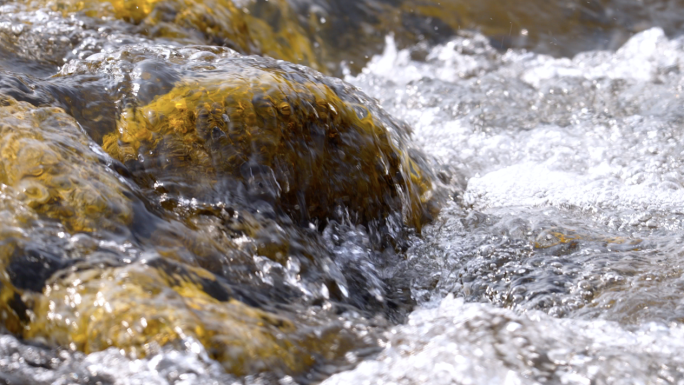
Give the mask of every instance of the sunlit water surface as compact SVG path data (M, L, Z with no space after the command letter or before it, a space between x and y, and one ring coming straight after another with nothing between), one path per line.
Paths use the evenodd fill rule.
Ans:
M390 330L385 350L373 360L361 363L355 370L333 376L325 384L502 383L677 383L684 380L684 327L682 221L684 217L682 183L683 92L684 39L668 40L660 29L650 29L633 37L616 52L587 52L567 60L514 51L501 54L491 49L482 36L467 34L430 51L424 64L411 61L408 51L397 51L390 36L384 55L375 57L361 75L347 79L378 98L391 113L409 122L426 152L435 156L444 167L443 177L452 186L452 201L426 233L423 243L411 249L405 267L415 272L412 286L423 307L413 312L407 324Z
M586 52L567 60L516 50L496 51L485 36L465 31L444 45L398 50L391 35L386 38L385 52L372 58L360 75L347 74L345 79L379 100L389 114L408 123L414 129L413 140L428 156L450 196L439 217L415 238L402 263L372 273L382 277L396 276L406 280L417 305L404 324L385 329L380 352L365 360L350 353L346 358L353 369L330 376L324 384L515 384L530 383L599 384L684 383L684 277L684 181L682 137L684 133L684 38L669 38L657 27L635 35L618 52ZM268 374L238 378L226 374L197 341L187 338L182 349L167 347L144 359L130 359L114 348L90 354L44 349L2 334L0 346L0 382L83 383L160 384L295 383L292 377L274 378ZM47 64L24 68L26 73L43 76L56 69ZM108 40L112 50L123 44L143 44L114 34ZM69 41L54 40L55 51L66 51ZM50 28L68 26L69 20L56 19ZM79 52L86 58L88 39L84 39ZM340 248L353 249L352 241Z

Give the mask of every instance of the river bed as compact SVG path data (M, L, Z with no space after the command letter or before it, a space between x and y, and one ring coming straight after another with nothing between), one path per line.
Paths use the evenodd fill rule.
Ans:
M681 181L682 79L678 71L684 57L682 39L669 39L657 28L637 34L615 53L593 52L580 54L569 60L511 51L501 55L490 48L482 35L467 35L431 50L426 63L411 62L408 51L397 51L390 37L384 55L376 57L361 75L346 78L382 100L388 111L410 122L424 148L447 164L452 180L454 202L447 206L422 243L409 252L408 268L417 273L413 292L423 294L424 308L413 312L406 325L390 330L388 345L377 359L362 363L353 371L336 375L325 383L467 383L571 383L677 383L682 381L682 303L680 299L682 259L682 200Z

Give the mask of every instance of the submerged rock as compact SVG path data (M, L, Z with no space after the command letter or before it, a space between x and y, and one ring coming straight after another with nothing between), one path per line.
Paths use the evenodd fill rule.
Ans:
M207 192L220 193L229 200L260 201L286 213L298 224L322 223L333 217L334 210L346 209L355 222L364 224L389 217L393 212L401 212L404 224L419 228L430 215L429 204L432 188L428 171L420 158L412 155L407 147L408 129L392 120L364 95L341 81L325 77L303 67L256 57L238 57L222 51L217 54L207 50L142 49L130 47L91 59L81 67L66 66L67 70L112 72L112 67L130 66L139 77L132 81L131 94L124 96L124 107L116 131L103 137L103 149L131 169L139 184L167 195L167 199L193 198L199 201L206 200Z
M1 97L0 102L0 183L12 188L18 193L17 198L38 213L59 221L70 231L79 232L125 225L133 218L130 202L123 193L126 189L114 173L105 171L100 162L100 158L89 146L89 140L73 118L56 108L35 108L27 103L19 102L9 97Z
M438 199L429 164L419 152L411 148L409 127L393 120L358 89L306 67L256 56L244 56L226 47L179 45L209 42L233 47L242 52L269 53L257 42L271 40L267 32L254 35L239 28L242 22L266 32L285 27L248 20L248 12L228 2L154 1L145 3L56 1L40 16L49 21L44 31L32 26L31 7L42 2L25 5L18 19L0 23L8 52L23 52L41 36L69 30L70 36L36 60L36 67L14 73L6 70L17 63L0 60L0 154L0 213L7 219L0 227L0 314L4 327L20 339L92 354L113 347L131 357L152 356L169 347L185 349L195 340L230 373L240 376L264 372L316 379L316 373L354 363L377 346L379 334L371 327L402 319L412 304L407 286L392 273L409 241L406 236L417 232L436 212ZM213 11L231 13L209 29L192 13L214 15ZM56 76L39 79L60 64L65 62ZM82 12L73 17L60 18L59 13ZM273 56L287 57L296 53L282 51Z
M58 241L51 246L57 248L64 246L59 240L67 233L103 231L120 232L133 220L132 204L126 194L128 189L118 179L116 175L101 164L101 157L91 149L87 137L75 120L57 108L38 108L6 96L0 96L0 182L2 186L0 209L3 219L0 253L0 265L3 269L0 282L3 312L3 320L10 331L21 332L20 323L28 320L27 308L20 297L21 290L39 292L51 274L70 265L69 261L59 257L60 251L47 249L39 246L46 236Z
M117 130L103 137L103 149L126 166L148 198L189 226L209 234L216 234L222 244L227 239L238 240L239 248L285 265L293 258L303 274L320 283L321 276L333 277L337 283L327 287L332 298L353 304L372 313L385 308L389 289L372 266L387 263L391 266L406 243L405 234L418 229L435 213L438 204L429 166L419 153L409 148L409 128L391 119L359 90L304 67L258 57L243 57L226 48L196 46L179 49L167 46L152 45L141 47L127 47L94 56L85 61L72 61L63 68L62 76L106 76L121 108ZM362 252L344 248L341 254L333 250L346 243L349 236ZM322 231L331 226L342 230L329 231L331 240ZM309 290L322 294L319 286Z
M303 30L286 0L272 0L259 6L267 9L275 15L264 14L259 17L249 10L256 6L251 2L244 3L230 0L147 0L141 1L119 0L59 0L46 2L40 1L31 3L30 10L47 9L61 13L66 16L80 13L93 19L119 19L130 23L126 32L132 35L139 34L160 41L172 41L183 45L192 44L218 45L228 47L244 54L259 54L308 65L314 68L321 68L321 58L317 55L313 39Z
M197 340L230 373L240 375L267 372L299 376L324 363L346 363L345 353L364 351L376 344L357 312L369 317L377 313L399 320L410 306L407 291L394 285L385 269L397 263L405 234L420 229L436 210L430 167L421 155L408 147L409 129L389 118L374 102L349 85L301 66L257 57L244 57L226 48L143 45L112 50L68 63L58 76L45 80L7 74L0 84L4 96L0 120L3 160L0 175L10 202L17 201L33 222L19 222L10 230L24 235L4 238L0 307L6 328L22 338L90 353L116 347L135 358L155 353L161 345L182 346L187 339ZM56 107L37 107L29 104L63 106L73 117ZM14 223L18 214L8 213Z
M301 374L317 362L340 360L354 343L358 347L363 345L353 331L345 329L341 323L330 323L313 334L310 321L288 315L281 316L247 304L231 296L212 275L200 269L185 268L160 260L155 263L130 265L114 268L94 269L75 272L55 280L46 288L45 295L36 298L35 317L24 336L88 353L101 351L110 347L121 348L134 357L143 357L158 352L161 346L171 345L183 350L189 339L199 341L212 359L219 361L230 374L243 375L268 371L273 373L296 375Z
M129 182L108 168L113 161L103 153L99 154L75 120L58 108L36 107L3 95L0 110L1 160L0 228L0 314L4 328L25 339L88 353L116 347L134 357L157 353L160 347L169 344L182 348L188 338L201 342L209 356L221 362L228 372L239 375L268 371L273 373L300 375L317 363L342 360L348 351L372 346L374 342L361 340L363 325L348 326L323 310L297 315L297 305L284 299L284 291L279 302L263 288L246 289L251 281L240 277L238 258L252 258L228 240L221 243L200 232L173 221L163 221L145 208ZM233 259L233 271L222 269L223 259Z

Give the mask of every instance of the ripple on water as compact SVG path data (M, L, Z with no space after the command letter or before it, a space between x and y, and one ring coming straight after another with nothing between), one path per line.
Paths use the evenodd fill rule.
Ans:
M617 52L587 52L565 60L519 51L495 52L481 35L464 33L451 42L431 49L424 62L413 61L409 50L396 50L390 37L384 54L373 59L363 73L346 79L379 99L388 111L411 124L426 152L434 154L442 166L442 179L450 185L452 201L443 210L437 221L423 231L424 238L410 249L403 268L413 273L412 294L425 309L414 311L407 325L388 333L389 344L378 358L330 379L328 383L518 383L527 381L577 383L675 382L684 378L683 366L679 357L684 305L681 298L683 253L682 135L684 39L667 39L659 28L635 35Z
M225 201L186 199L180 191L200 191L220 200L225 186L211 180L212 190L191 183L195 175L178 176L156 167L132 169L132 173L110 174L109 168L122 167L100 149L104 136L125 147L126 141L113 132L118 123L140 123L160 131L154 113L127 120L126 111L148 112L154 103L182 84L181 78L212 88L209 73L228 75L235 67L259 65L320 81L317 74L268 59L242 58L226 47L181 47L154 34L130 35L130 25L113 19L99 21L81 15L65 18L48 10L29 12L15 4L0 7L0 66L29 75L0 74L2 91L31 103L63 106L85 129L97 144L87 139L76 122L57 108L35 113L32 106L21 104L28 113L60 115L50 122L81 139L62 146L60 157L83 153L103 172L88 175L91 183L111 178L112 193L122 192L126 225L115 237L96 231L71 235L72 230L92 229L89 219L115 198L63 195L64 206L75 199L91 202L75 217L85 221L44 221L51 207L44 204L70 186L51 176L49 186L37 182L50 176L76 172L79 162L47 172L39 168L10 167L1 175L21 190L22 205L8 189L2 191L3 232L20 246L41 245L26 254L25 269L9 266L2 293L12 315L35 305L33 316L8 325L48 322L58 333L24 329L26 337L96 351L117 344L144 349L145 359L113 348L84 355L0 337L0 382L91 383L269 383L294 381L290 376L259 374L238 379L226 374L264 371L299 372L314 361L310 352L329 354L336 366L317 365L305 380L322 378L371 354L377 341L387 340L382 353L351 371L330 378L330 383L674 382L682 379L682 65L684 65L684 39L667 39L662 31L654 28L635 36L617 52L584 52L571 59L557 59L523 51L498 52L478 33L461 32L451 41L428 50L423 46L398 51L390 37L384 55L374 58L359 76L346 78L376 96L392 114L415 127L416 136L453 198L406 254L376 252L369 243L392 244L395 240L373 239L373 229L354 224L324 203L321 217L337 217L322 228L297 228L282 215L274 220L269 202L237 211L224 210ZM334 305L392 305L416 302L422 307L382 338L375 336L388 326L384 321L333 308L332 294L340 301ZM28 268L46 266L45 280L59 267L54 260L91 264L64 271L48 282L45 296L53 295L57 303L41 298L42 284L37 288L21 279ZM237 217L268 224L260 234L260 245L239 233L222 232ZM294 112L248 94L250 109L264 108L260 117L289 116ZM296 302L304 306L263 310L245 303L249 298ZM132 180L147 189L149 206L167 211L162 222L140 204L130 209L140 190ZM101 317L97 323L88 317L111 305L127 308L134 299L148 306ZM170 192L146 179L148 175L189 179ZM149 153L112 151L122 162L142 163ZM181 117L205 116L210 106L186 115L187 104L168 114ZM166 309L156 324L148 324L146 309ZM133 332L151 325L159 342ZM25 304L13 300L13 289L27 291ZM160 260L173 259L194 269L172 268ZM207 128L189 118L183 132ZM196 33L197 22L186 29L174 21L166 27ZM188 141L167 148L172 161ZM383 234L397 235L389 217ZM303 105L312 99L302 90L296 101ZM246 349L254 353L247 365L230 357L247 359ZM60 74L43 82L30 77ZM202 122L222 125L218 115ZM135 223L149 221L156 233ZM121 110L93 108L110 103ZM26 221L39 224L22 233ZM3 247L7 262L16 256ZM170 194L173 207L162 206ZM348 287L358 292L346 300ZM278 247L287 244L286 259Z
M681 326L667 327L655 324L646 324L630 329L609 321L592 320L556 319L542 313L531 312L523 315L481 304L470 303L448 296L437 307L414 311L406 325L394 328L388 334L386 349L375 359L363 362L353 371L337 374L322 383L327 385L340 384L521 384L526 383L601 384L672 383L680 380L684 374L684 360L681 355L684 330Z

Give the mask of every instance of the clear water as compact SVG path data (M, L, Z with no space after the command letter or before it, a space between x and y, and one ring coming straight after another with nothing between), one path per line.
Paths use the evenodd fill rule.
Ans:
M424 64L410 60L410 51L397 51L390 36L384 54L375 58L361 75L346 79L380 99L387 110L410 123L426 152L435 156L451 189L453 199L436 223L428 229L424 241L410 250L405 268L414 272L413 289L422 305L405 324L389 330L387 346L377 358L360 364L355 370L333 376L325 384L509 383L620 384L680 383L684 380L682 324L684 319L682 226L684 195L682 188L683 84L684 38L669 40L657 27L634 36L616 52L587 52L565 60L512 50L502 55L492 49L481 35L465 34L447 44L431 49Z
M358 320L354 314L328 315L325 303L310 314L303 310L302 319L331 319L381 347L365 355L347 352L345 365L317 368L313 383L333 374L324 384L515 384L538 383L589 384L639 384L684 383L684 278L684 185L682 164L684 124L684 38L669 38L657 27L635 35L616 52L586 52L569 59L516 50L496 51L489 38L475 32L462 32L446 44L398 49L391 35L386 38L385 52L372 58L359 75L348 72L345 79L379 100L389 114L413 127L413 142L433 165L450 198L436 220L410 239L411 247L396 260L383 264L367 249L368 236L362 228L326 228L320 239L341 271L356 266L372 290L394 280L394 288L408 287L416 305L406 322L390 327L385 319ZM192 338L156 350L145 359L135 359L114 348L90 354L52 348L4 334L0 336L0 383L111 384L292 384L296 379L266 374L239 378L226 374L220 364L210 359L204 347ZM1 66L40 78L71 69L63 63L101 59L95 52L120 52L121 47L153 44L148 38L126 34L120 22L108 20L98 30L77 17L25 11L19 5L3 5L2 32L21 37L8 43L20 54L0 57ZM252 262L265 287L276 281L308 295L313 283L301 280L296 258L285 264L258 257ZM88 250L86 237L76 236L59 241L65 249ZM65 230L57 227L34 230L53 241ZM137 249L100 244L106 248L136 254ZM101 154L101 148L85 139L94 154ZM33 44L43 48L37 52L28 50Z

